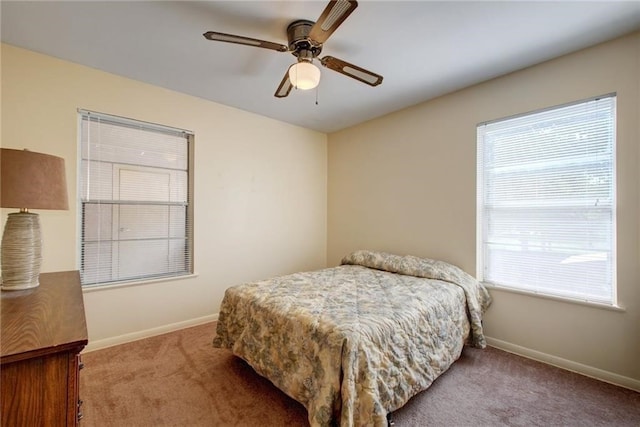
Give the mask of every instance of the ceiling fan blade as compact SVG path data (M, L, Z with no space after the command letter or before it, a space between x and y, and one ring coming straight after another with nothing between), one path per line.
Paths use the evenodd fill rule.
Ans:
M324 43L329 37L342 23L355 9L358 5L357 1L353 0L331 0L324 10L319 18L312 28L309 34L309 38L319 43Z
M293 86L289 78L289 70L288 68L283 79L277 89L274 95L274 96L279 98L283 98L288 96Z
M285 45L257 39L218 32L208 31L202 35L209 40L225 42L257 47L283 52L288 51L288 47Z
M322 65L328 68L372 86L376 86L382 83L383 77L380 75L333 57L331 56L325 56L320 61Z

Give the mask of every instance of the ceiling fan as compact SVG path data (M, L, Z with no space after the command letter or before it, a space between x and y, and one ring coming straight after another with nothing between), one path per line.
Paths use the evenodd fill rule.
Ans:
M314 61L322 51L323 44L354 10L359 4L354 0L331 0L322 13L317 22L306 20L296 20L287 27L288 45L224 33L209 31L202 35L209 40L225 42L257 47L283 52L290 52L297 58L297 62L289 67L275 93L275 97L282 98L287 97L293 87L300 89L312 89L318 85L320 78L320 70L314 65ZM331 56L326 56L318 60L323 66L371 86L376 86L382 83L383 76Z

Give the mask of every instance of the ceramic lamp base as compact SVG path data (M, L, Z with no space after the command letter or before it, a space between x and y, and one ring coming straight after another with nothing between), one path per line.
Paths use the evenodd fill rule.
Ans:
M9 213L4 231L1 249L2 291L30 289L39 286L39 276L42 260L42 240L38 214L27 212Z

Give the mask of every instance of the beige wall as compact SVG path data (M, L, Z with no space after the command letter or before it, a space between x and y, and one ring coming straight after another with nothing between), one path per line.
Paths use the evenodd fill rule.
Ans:
M617 258L618 303L626 310L621 312L493 290L494 302L485 319L486 332L495 345L629 386L640 389L640 320L639 230L640 206L640 33L629 36L489 81L336 133L329 135L328 260L332 266L351 250L366 248L444 259L475 275L476 255L476 125L481 122L613 92L618 93L617 152Z
M212 316L217 313L224 291L228 286L251 280L302 270L324 267L326 263L327 136L323 134L189 96L2 44L2 118L1 145L8 148L24 148L65 157L71 206L69 211L40 211L44 242L44 271L69 270L77 269L78 223L76 196L77 170L77 109L82 108L192 130L195 134L195 269L199 276L193 278L84 293L90 342L112 342L122 336L130 336ZM3 209L3 224L9 210Z

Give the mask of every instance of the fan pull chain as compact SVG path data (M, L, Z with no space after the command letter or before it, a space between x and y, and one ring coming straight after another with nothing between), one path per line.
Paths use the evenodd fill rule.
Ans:
M319 105L318 100L318 98L319 86L316 86L315 101L315 105Z

